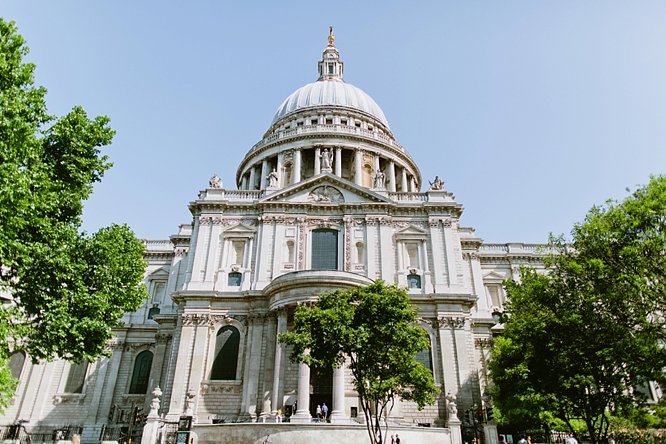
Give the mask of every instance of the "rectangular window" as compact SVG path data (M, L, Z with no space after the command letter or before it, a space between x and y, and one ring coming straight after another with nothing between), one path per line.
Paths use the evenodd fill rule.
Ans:
M333 120L332 118L328 118L325 120L326 124L330 125L333 124Z
M79 364L70 364L70 369L67 378L64 390L65 393L82 393L88 366L88 362L84 360Z
M405 248L407 257L407 261L408 268L420 268L419 260L418 247L418 242L405 242Z
M310 122L311 125L316 125L318 124L318 120L316 119L312 119Z
M243 266L244 264L245 241L239 240L234 240L232 243L232 264L235 265Z
M341 119L341 125L347 125L348 123L347 119Z
M331 63L329 63L328 66L328 74L334 74L334 65Z
M338 230L322 229L312 231L312 258L311 269L316 270L336 270L338 267Z

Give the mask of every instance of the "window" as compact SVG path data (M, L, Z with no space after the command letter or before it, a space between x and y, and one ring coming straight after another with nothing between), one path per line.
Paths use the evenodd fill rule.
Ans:
M334 74L334 65L331 63L329 63L328 66L328 74Z
M296 126L298 127L302 127L303 125L303 121L299 121Z
M427 349L417 353L415 357L417 361L421 363L427 369L431 371L429 372L433 372L433 367L431 351L430 349Z
M340 123L342 124L340 125L347 125L348 123L347 119L341 119Z
M237 265L243 266L244 262L245 241L241 240L233 240L232 243L232 264Z
M138 354L135 361L132 376L129 392L131 394L144 394L147 392L153 357L153 353L147 350Z
M239 330L232 326L224 326L218 332L215 347L215 355L211 372L210 380L236 380L236 375L240 337Z
M311 269L316 270L336 270L338 267L338 231L330 229L318 229L312 231L312 258Z
M407 268L420 268L419 264L418 255L418 246L419 246L417 242L405 242L405 249L407 257Z
M71 364L65 385L64 392L67 393L82 393L88 366L88 362L84 360L79 364Z
M9 366L12 378L19 379L22 372L26 357L26 354L23 352L18 352L11 355L9 362Z
M502 307L502 303L500 291L500 285L487 285L486 287L488 291L488 295L490 296L490 301L491 307L495 307L500 308Z
M147 318L149 319L153 319L154 317L160 313L160 308L156 305L158 304L154 304L154 306L149 309Z
M355 127L360 128L361 126L361 122L357 121L355 123Z
M408 289L420 289L421 287L421 278L419 275L415 274L411 274L407 276Z
M333 124L333 119L331 118L326 118L325 121L327 125L329 125Z
M238 272L230 272L228 276L228 286L233 287L240 287L242 279L242 274Z
M316 125L318 124L318 120L316 119L312 119L310 122L311 125Z

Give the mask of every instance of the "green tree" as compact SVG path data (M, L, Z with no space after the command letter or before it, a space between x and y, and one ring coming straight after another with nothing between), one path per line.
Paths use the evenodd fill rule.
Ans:
M542 275L532 268L522 268L520 282L505 281L509 301L502 336L495 341L491 366L495 400L506 419L521 422L538 421L545 424L558 417L574 430L573 421L579 419L583 421L593 443L602 442L609 434L612 415L626 415L643 406L643 398L633 389L652 380L663 381L666 364L666 350L663 346L664 334L664 293L666 278L666 177L653 177L649 183L621 202L609 201L602 206L592 208L583 222L575 226L572 232L573 242L567 246L561 238L551 239L550 246L557 252L546 261L547 273Z
M0 292L7 303L0 305L0 410L6 406L16 384L6 366L11 353L23 350L34 360L63 358L74 361L91 360L103 353L113 327L118 325L123 312L135 310L148 294L141 283L145 265L142 259L144 247L127 226L113 225L89 236L80 231L83 202L111 164L98 148L110 144L114 133L108 126L108 117L89 118L81 107L75 107L69 114L57 119L47 113L45 99L46 89L34 85L34 65L23 61L28 50L14 23L0 19Z
M293 331L280 334L279 341L292 346L291 359L307 363L312 368L333 368L348 363L365 417L370 441L374 443L384 443L387 432L381 425L393 408L396 397L415 402L419 409L434 402L439 390L435 385L432 373L414 358L416 353L431 348L426 331L416 325L417 313L404 290L379 281L368 286L322 294L312 307L301 306L296 310Z

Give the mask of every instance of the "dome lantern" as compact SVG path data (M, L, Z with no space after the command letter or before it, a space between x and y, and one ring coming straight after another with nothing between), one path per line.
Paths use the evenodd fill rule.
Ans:
M329 29L328 45L325 49L322 55L322 59L318 63L319 81L326 80L343 81L343 63L339 58L339 52L334 45L335 38L333 32L333 28L331 25Z

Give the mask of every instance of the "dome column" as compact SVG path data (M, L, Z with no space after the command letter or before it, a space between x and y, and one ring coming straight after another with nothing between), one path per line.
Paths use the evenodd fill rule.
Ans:
M293 176L294 178L293 183L297 183L301 181L301 152L300 148L298 148L294 150L294 156Z
M388 169L389 187L389 191L394 192L396 192L396 180L395 169L395 165L393 161L390 161L389 164Z
M342 177L342 148L338 146L339 147L335 147L335 175L339 177Z
M250 169L249 181L249 185L248 189L251 190L257 189L255 187L256 180L255 179L255 177L256 173L254 164Z
M344 364L339 367L333 369L333 380L332 407L333 409L330 414L330 419L332 423L341 422L346 422L345 407L345 372L346 364Z
M355 171L354 176L354 182L358 185L362 185L362 153L360 149L355 149L354 166Z
M319 175L321 172L321 147L316 145L315 150L314 173L314 175Z
M263 159L261 168L260 189L264 189L267 188L267 177L269 173L268 160L266 157L265 159Z
M402 179L401 188L403 192L407 192L409 191L408 186L407 171L403 167L402 172Z

